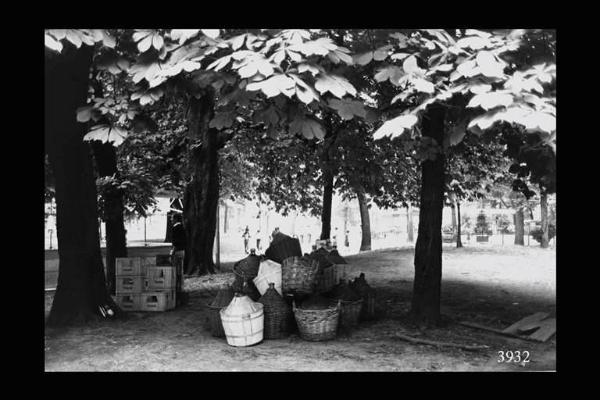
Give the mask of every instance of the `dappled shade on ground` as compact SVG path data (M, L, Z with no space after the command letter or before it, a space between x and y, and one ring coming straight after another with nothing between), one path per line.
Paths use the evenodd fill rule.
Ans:
M555 337L544 343L531 343L474 330L447 322L445 326L421 332L408 321L414 269L413 264L414 250L406 248L375 251L347 257L350 278L365 272L367 280L378 292L378 310L387 312L376 321L361 323L357 329L328 342L305 342L295 334L286 339L268 340L249 348L235 348L227 345L225 340L211 337L208 326L206 306L212 299L218 287L232 279L231 273L209 277L189 278L185 289L191 292L189 305L165 313L131 313L126 320L94 323L88 326L57 330L47 328L45 340L45 362L47 371L73 370L128 371L138 370L159 371L319 371L502 370L555 370ZM443 261L442 314L453 319L471 321L501 329L534 312L555 312L555 252L549 249L489 246L473 246L460 249L444 247ZM398 333L425 339L472 345L483 344L490 347L476 352L407 343L394 337ZM524 366L497 363L499 350L529 350L532 361Z

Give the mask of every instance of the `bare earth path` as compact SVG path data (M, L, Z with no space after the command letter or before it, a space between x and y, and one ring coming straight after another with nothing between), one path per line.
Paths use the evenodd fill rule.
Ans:
M213 284L208 291L205 277L186 279L186 288L190 293L190 304L166 313L133 313L124 321L97 322L88 326L57 330L48 328L45 333L45 371L513 371L556 370L556 335L546 343L532 343L474 330L447 322L445 326L421 332L407 321L412 286L414 249L398 248L363 253L347 257L351 278L364 271L368 282L378 290L378 307L383 314L377 321L363 323L354 331L327 342L306 342L294 334L283 340L269 340L248 348L232 348L222 339L212 337L208 330L205 304L210 302L215 293L215 283L225 283L233 277L229 273L211 277ZM540 311L555 313L556 262L554 250L531 247L476 245L461 249L445 244L443 258L443 278L442 301L444 315L459 320L467 320L501 329L532 313ZM473 351L417 345L394 338L396 332L427 339L465 344L488 345L489 349ZM531 362L524 364L501 364L497 363L499 350L529 351ZM46 299L47 312L52 297Z

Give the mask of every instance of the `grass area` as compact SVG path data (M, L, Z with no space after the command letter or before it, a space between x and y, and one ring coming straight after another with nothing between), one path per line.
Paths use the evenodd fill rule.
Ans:
M365 272L368 281L377 291L377 305L384 313L378 320L362 323L351 332L328 342L305 342L295 334L280 340L267 340L249 348L237 348L226 345L226 340L212 337L208 329L206 304L211 301L219 285L227 284L232 278L231 273L186 279L185 287L190 294L190 304L165 313L130 313L125 320L96 322L87 326L64 329L47 329L45 336L45 363L47 371L515 371L554 370L556 366L556 336L546 343L532 343L474 330L448 322L442 327L421 331L410 323L407 318L412 290L414 249L410 248L396 248L362 253L347 257L350 277ZM554 249L512 246L475 245L459 249L445 244L443 256L442 308L444 315L453 319L473 321L497 328L503 328L532 313L540 311L555 313L556 262ZM489 349L474 351L418 345L396 339L397 333L428 339L465 344L487 345ZM500 350L528 350L532 361L526 364L498 364L497 355ZM51 295L46 295L47 310L51 304Z

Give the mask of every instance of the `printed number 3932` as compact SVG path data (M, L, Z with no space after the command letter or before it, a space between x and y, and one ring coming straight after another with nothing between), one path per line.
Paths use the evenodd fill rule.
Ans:
M529 351L514 351L507 350L509 351L498 351L498 357L499 355L498 363L508 362L512 362L519 363L521 362L526 363L531 361L529 359L530 355Z

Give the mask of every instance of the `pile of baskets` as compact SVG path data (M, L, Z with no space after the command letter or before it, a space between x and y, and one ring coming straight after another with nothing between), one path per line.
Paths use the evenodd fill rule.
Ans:
M299 240L279 233L262 257L253 252L246 258L237 262L232 269L236 277L233 286L220 291L208 307L211 333L217 337L226 337L227 343L233 346L248 346L258 343L264 339L280 339L286 337L297 329L300 337L310 341L333 340L339 331L355 327L361 319L368 319L374 317L374 291L367 285L363 273L352 282L346 282L345 261L334 248L329 251L325 248L316 249L315 245L311 254L302 255Z

